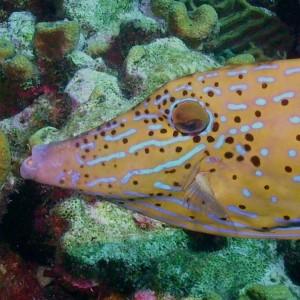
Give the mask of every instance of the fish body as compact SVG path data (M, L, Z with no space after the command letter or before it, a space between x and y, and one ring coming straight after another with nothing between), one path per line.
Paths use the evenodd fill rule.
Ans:
M167 83L130 111L117 117L113 120L72 139L33 147L32 156L23 161L20 174L25 178L52 185L79 190L83 192L108 198L125 207L170 224L191 230L226 236L260 238L299 239L300 233L300 59L295 59L248 65L226 67L190 75Z

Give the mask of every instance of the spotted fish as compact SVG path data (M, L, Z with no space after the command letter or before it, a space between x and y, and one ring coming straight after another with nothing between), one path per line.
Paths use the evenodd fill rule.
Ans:
M130 111L101 126L72 139L33 147L31 156L24 161L21 167L21 175L26 179L32 179L45 184L74 189L87 193L104 197L127 208L168 223L191 230L226 236L258 238L300 239L300 59L221 68L194 74L167 83Z

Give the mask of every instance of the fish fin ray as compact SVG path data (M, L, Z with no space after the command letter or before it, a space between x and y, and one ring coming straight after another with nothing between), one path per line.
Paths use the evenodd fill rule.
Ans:
M185 193L183 199L187 206L191 205L195 205L200 207L202 211L207 214L211 213L217 216L221 220L227 220L228 216L225 210L219 202L214 195L207 178L205 174L200 172L196 176L193 182L189 186L185 188Z

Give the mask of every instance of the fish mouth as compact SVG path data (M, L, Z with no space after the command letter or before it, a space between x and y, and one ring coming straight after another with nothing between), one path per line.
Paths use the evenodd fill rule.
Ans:
M24 160L20 168L20 172L21 176L25 179L35 179L40 168L40 163L43 159L46 153L45 152L46 145L37 145L39 146L34 146L32 149L32 156L31 156Z

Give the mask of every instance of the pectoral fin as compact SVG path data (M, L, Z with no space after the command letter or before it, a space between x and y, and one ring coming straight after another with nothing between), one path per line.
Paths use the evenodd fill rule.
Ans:
M186 183L184 187L185 192L183 200L186 201L187 205L196 205L200 207L204 213L208 214L210 213L215 215L221 220L227 220L227 216L226 212L214 195L210 185L207 172L198 172L192 181L189 178L189 182ZM193 169L192 172L196 172ZM199 167L198 170L199 171Z

